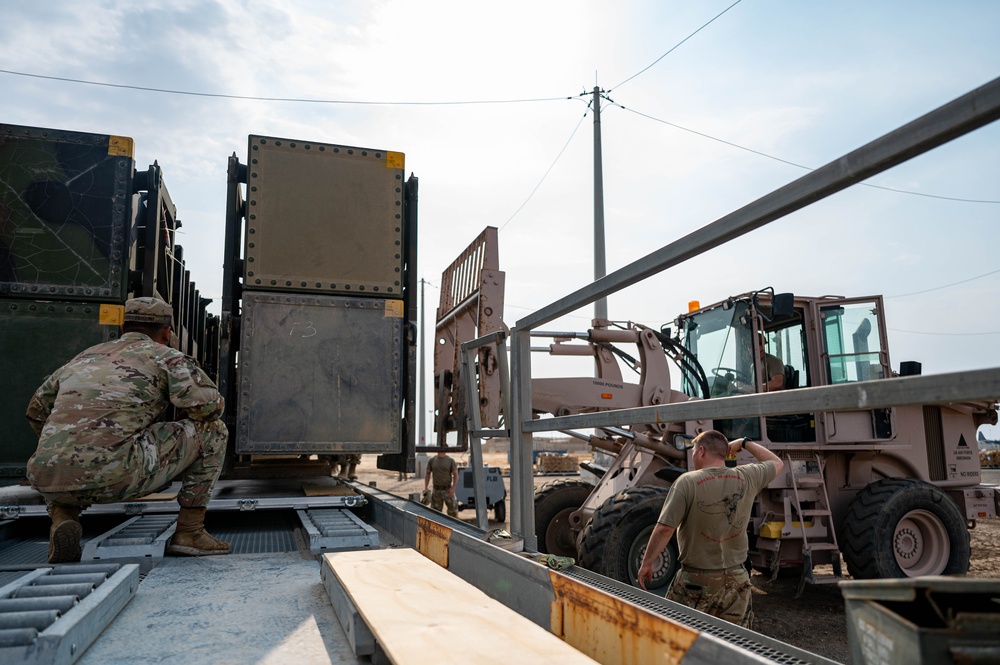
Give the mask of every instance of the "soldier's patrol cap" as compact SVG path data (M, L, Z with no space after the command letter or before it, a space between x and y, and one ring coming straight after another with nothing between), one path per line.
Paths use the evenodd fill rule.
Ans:
M140 297L127 300L125 306L124 321L128 322L147 323L173 324L173 315L171 306L159 299L152 297Z

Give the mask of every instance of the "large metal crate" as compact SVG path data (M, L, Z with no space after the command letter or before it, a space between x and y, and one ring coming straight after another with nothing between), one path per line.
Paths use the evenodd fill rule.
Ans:
M241 332L236 451L242 453L326 454L343 452L398 453L402 448L403 367L408 357L403 348L403 302L398 300L244 292Z
M127 288L127 240L132 219L134 163L132 138L0 124L0 212L0 294L16 297L74 299L108 299L124 301Z
M403 153L250 135L249 142L246 213L245 282L248 289L349 294L376 297L400 298L403 290L403 217L404 157Z
M61 301L57 302L7 298L0 300L0 392L0 423L4 423L4 431L0 433L0 485L15 482L24 476L26 462L37 446L37 440L24 415L31 396L47 376L88 347L117 337L119 333L117 326L100 325L100 304Z

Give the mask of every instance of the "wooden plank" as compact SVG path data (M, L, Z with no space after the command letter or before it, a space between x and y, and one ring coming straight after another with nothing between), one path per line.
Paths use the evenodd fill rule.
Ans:
M547 631L411 549L386 549L382 550L330 553L325 555L323 564L333 572L390 661L397 665L466 665L547 663L596 663L589 658Z

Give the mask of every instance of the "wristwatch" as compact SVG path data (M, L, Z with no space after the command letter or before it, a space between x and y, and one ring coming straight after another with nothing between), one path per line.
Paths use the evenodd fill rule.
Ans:
M754 441L746 437L743 437L740 448L741 450L745 450L747 444L751 442L753 442Z

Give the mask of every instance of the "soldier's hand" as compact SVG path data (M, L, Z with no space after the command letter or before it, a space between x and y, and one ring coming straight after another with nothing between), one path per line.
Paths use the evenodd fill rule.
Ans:
M643 562L637 574L637 584L644 590L646 590L646 583L652 579L652 565L649 563Z

